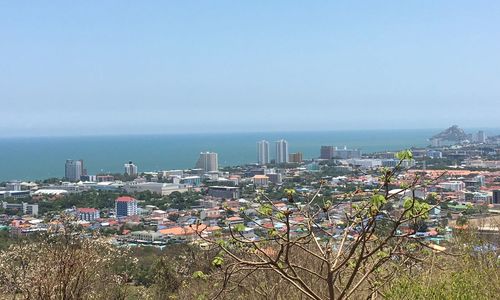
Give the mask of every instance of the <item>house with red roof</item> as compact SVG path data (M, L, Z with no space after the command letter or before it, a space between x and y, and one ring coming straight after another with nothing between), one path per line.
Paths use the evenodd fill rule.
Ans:
M119 196L115 201L115 210L116 216L117 218L121 217L125 217L137 215L137 201L135 198L128 196Z
M95 221L100 218L100 212L98 209L94 208L77 208L76 211L78 219L81 220L91 222Z

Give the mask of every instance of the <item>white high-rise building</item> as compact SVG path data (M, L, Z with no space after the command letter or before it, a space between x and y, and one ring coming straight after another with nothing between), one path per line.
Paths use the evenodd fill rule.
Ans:
M65 165L65 178L72 181L78 181L83 174L83 161L81 160L75 160L67 159Z
M125 175L126 174L130 176L137 176L138 174L138 169L136 165L131 161L129 161L129 163L124 164L125 171Z
M265 165L270 163L269 150L269 142L265 140L264 140L257 142L258 160L258 164L261 165Z
M478 131L476 137L476 141L479 143L486 143L487 137L484 131Z
M276 154L275 159L276 157L276 163L279 164L284 163L288 163L289 161L288 143L287 141L282 139L283 140L276 141Z
M217 153L211 152L201 152L198 160L196 164L196 168L205 170L203 171L205 172L209 172L218 171L218 157Z

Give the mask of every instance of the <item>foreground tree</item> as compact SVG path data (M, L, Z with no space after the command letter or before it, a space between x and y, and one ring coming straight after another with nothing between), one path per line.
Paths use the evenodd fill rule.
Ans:
M415 197L415 191L429 184L420 174L400 184L398 190L390 192L394 182L403 171L403 162L412 158L411 151L403 151L397 154L399 162L393 169L381 169L379 187L367 193L358 190L337 201L320 198L321 188L309 198L296 195L294 190L287 190L288 208L279 207L262 193L256 201L261 205L257 210L261 220L265 220L267 224L256 222L260 232L257 239L244 234L244 225L230 226L228 236L207 236L201 229L197 231L201 238L220 251L211 264L221 271L208 274L196 274L200 278L220 278L220 287L211 297L222 298L236 290L241 294L250 293L255 297L271 299L290 298L294 294L299 298L324 299L369 298L379 294L382 287L403 269L410 270L422 262L422 257L431 251L444 251L441 247L426 243L415 236L411 229L427 218L430 210L441 202L431 205ZM283 291L283 286L294 289L298 293L275 294ZM253 220L243 210L240 215L249 221Z
M123 259L124 252L118 249L99 237L86 235L70 218L66 217L53 223L46 234L11 245L7 250L0 252L0 295L8 296L14 299L62 299L66 300L75 299L125 299L124 284L127 280L127 271L118 269L118 258Z

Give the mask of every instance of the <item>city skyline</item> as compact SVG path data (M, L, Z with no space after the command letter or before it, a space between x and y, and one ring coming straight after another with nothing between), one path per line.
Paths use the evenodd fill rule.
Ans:
M382 3L292 3L281 1L269 3L249 4L226 1L215 3L169 3L153 2L149 5L132 3L102 2L69 3L54 1L49 4L14 2L3 3L0 12L0 32L4 41L0 51L0 96L3 113L0 125L0 136L40 136L209 132L302 131L313 130L441 128L457 123L466 128L483 127L499 127L496 114L499 109L500 48L498 18L500 2L486 1L482 5L466 1L443 1L431 3L389 1ZM263 116L262 110L274 113Z

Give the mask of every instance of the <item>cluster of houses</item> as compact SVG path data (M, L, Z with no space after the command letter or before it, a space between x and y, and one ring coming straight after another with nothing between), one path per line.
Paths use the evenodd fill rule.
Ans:
M283 186L292 187L299 195L314 195L318 190L319 173L329 164L337 171L346 174L342 176L322 176L323 188L329 191L328 196L334 201L342 198L348 187L358 189L357 197L361 199L380 184L378 170L382 167L394 167L397 162L394 158L394 153L381 153L367 157L358 157L335 160L313 160L294 166L275 168L253 165L235 168L232 172L209 172L202 174L194 174L190 171L175 170L149 173L127 182L116 181L110 176L94 181L69 182L50 185L37 185L32 183L12 182L0 192L0 198L21 198L28 194L34 199L48 200L92 189L119 191L129 195L148 191L160 197L176 192L183 193L189 191L199 192L199 199L197 205L182 210L170 208L162 210L155 206L146 204L131 196L122 196L115 199L115 206L103 217L99 209L90 207L76 207L65 212L73 214L80 224L90 230L105 229L113 233L117 243L164 245L168 243L200 241L215 234L230 235L230 228L238 227L239 233L250 239L258 239L270 230L283 230L285 224L262 215L259 211L263 204L257 199L259 190L283 193ZM448 223L442 220L455 220L471 207L482 207L484 212L494 215L500 213L500 171L468 169L427 170L420 167L416 169L414 160L405 160L401 166L408 169L392 182L390 193L397 196L394 205L395 210L402 207L404 198L410 196L426 199L431 195L441 201L446 201L448 205L435 207L429 213L428 225L425 232L414 232L420 236L433 239L442 238L443 232L436 229ZM9 225L15 234L26 234L46 230L52 225L38 218L38 206L34 204L0 201L4 209L16 208L23 212L21 216L11 220ZM320 213L315 221L315 225L336 235L342 234L344 227L343 213L352 210L353 201L338 203L328 216ZM296 203L292 205L286 197L278 197L271 202L274 210L293 211L296 207ZM292 214L290 218L291 234L300 234L305 220L302 214ZM429 183L416 189L413 193L401 191L400 187L412 183L417 176ZM443 152L437 150L427 149L420 153L416 150L415 155L442 159ZM364 172L350 172L361 169Z

